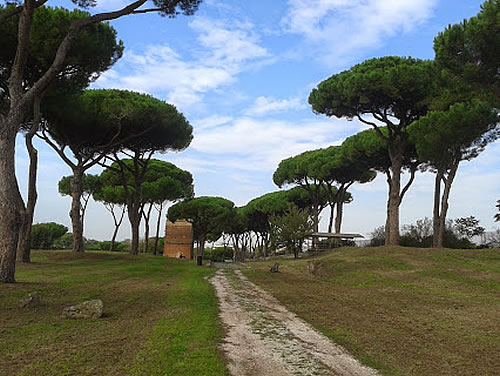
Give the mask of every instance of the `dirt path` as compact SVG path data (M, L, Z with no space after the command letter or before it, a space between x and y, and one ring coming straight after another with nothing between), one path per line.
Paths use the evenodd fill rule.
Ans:
M345 375L374 376L379 374L372 369L363 366L341 347L335 344L285 308L272 296L246 279L239 270L233 271L225 271L219 269L211 281L216 290L221 311L220 315L227 332L222 348L228 360L228 368L233 376L255 376L322 375Z

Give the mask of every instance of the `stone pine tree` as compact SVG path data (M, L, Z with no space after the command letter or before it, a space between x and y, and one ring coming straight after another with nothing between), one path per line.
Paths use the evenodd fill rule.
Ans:
M158 251L159 236L163 209L168 202L174 202L193 198L194 194L193 178L190 172L180 169L172 163L156 160L148 166L146 181L142 186L143 198L151 207L155 207L157 211L156 230L153 250L153 254L157 255ZM149 216L145 221L146 230L149 226ZM148 244L146 235L145 237L145 251L147 251L146 245Z
M401 177L404 158L408 144L408 134L407 130L411 123L427 113L435 83L434 74L434 68L432 62L409 58L389 56L371 59L357 65L346 71L334 75L319 84L317 88L313 89L308 99L314 112L346 119L357 119L364 124L371 126L379 137L386 143L391 163L390 169L386 234L386 241L388 245L399 245L399 208L402 200ZM382 126L387 128L387 133L381 131Z
M0 282L15 282L15 259L20 227L23 221L24 203L20 193L16 177L14 160L16 136L23 122L32 107L35 97L44 91L57 77L64 67L66 59L74 41L79 34L92 25L119 18L127 15L154 12L169 17L174 17L179 14L192 15L197 9L202 0L158 0L153 2L152 6L148 7L149 2L145 0L128 1L123 7L114 11L93 14L84 19L73 21L62 41L59 44L51 64L29 88L25 87L24 80L34 15L39 7L43 5L46 1L26 0L21 4L16 6L0 15L0 25L8 21L12 17L19 15L17 43L15 57L10 67L7 90L9 98L8 110L0 115L0 165ZM95 5L98 1L88 0L76 1L72 2L80 7L87 7Z
M84 173L90 168L102 162L107 155L121 151L152 138L165 142L165 137L170 138L170 134L161 135L159 130L167 120L167 116L163 117L165 111L164 103L149 96L128 91L114 90L87 90L80 94L66 97L56 103L49 101L44 111L47 120L43 123L40 137L57 152L60 157L72 169L72 201L70 213L74 240L73 247L73 252L83 252L83 226L81 220L81 201L83 178ZM168 105L166 112L171 111Z
M308 176L315 177L326 184L329 197L330 207L331 211L328 232L332 232L333 226L334 208L336 208L335 223L335 232L340 234L343 215L344 204L352 202L353 198L351 194L346 191L355 183L366 183L371 181L376 177L376 172L357 158L353 158L346 152L342 146L332 146L325 149L320 149L315 153L315 157L308 164Z
M126 129L136 129L140 127L145 127L145 131L138 137L131 138L122 144L122 148L105 157L113 163L105 167L118 173L121 179L127 204L127 213L131 226L132 235L131 254L137 254L139 249L139 230L142 214L143 203L141 195L141 185L144 183L153 154L159 152L165 153L169 151L181 151L188 147L193 137L193 129L185 117L172 105L149 96L144 95L134 101L127 101L121 108L130 113L118 122ZM130 158L121 159L122 154Z
M315 231L317 232L319 228L319 216L321 212L328 204L328 199L331 195L325 182L324 175L313 173L311 167L318 159L323 151L315 150L313 151L307 151L298 155L282 160L273 174L273 182L280 188L286 185L296 185L305 190L308 194L312 204L311 211Z
M499 136L498 117L500 78L498 73L500 68L500 1L485 1L481 8L481 12L476 16L457 24L449 26L434 39L434 45L436 66L439 71L439 89L432 105L432 111L411 126L410 130L421 159L431 166L436 175L435 180L433 214L433 247L442 248L444 240L450 190L461 161L474 159L485 147L490 142L494 141Z
M389 190L391 189L392 177L391 169L392 163L387 144L383 139L378 136L375 129L367 129L347 138L342 144L342 152L347 159L355 162L358 167L368 170L374 170L385 175ZM409 176L406 182L402 185L400 195L400 204L414 181L416 173L421 165L421 161L418 158L414 144L409 137L402 165L402 170L408 173ZM384 229L387 236L387 229L389 226L389 218L387 215ZM379 129L384 135L388 130L384 127ZM387 210L389 210L389 200L387 203Z
M194 236L198 245L198 250L197 255L203 257L204 250L206 241L210 235L214 239L219 238L233 217L234 203L229 200L219 197L200 196L193 199L179 202L175 204L168 209L167 217L170 221L174 222L179 219L183 219L189 221L193 226Z
M23 223L19 235L17 250L17 261L30 262L30 243L31 229L37 197L36 184L38 157L37 151L33 144L33 140L38 130L43 117L40 109L43 98L56 98L80 91L117 61L122 53L123 47L122 43L116 40L116 31L106 23L93 25L77 36L71 49L68 54L64 67L55 80L47 89L37 94L33 101L33 109L21 126L21 130L25 135L25 143L29 158L28 190L26 205L23 215ZM88 17L88 13L77 10L69 11L65 9L40 6L34 16L23 84L24 88L30 88L50 65L60 43L68 31L72 21ZM16 52L19 14L8 19L0 25L0 68L0 103L1 111L5 112L8 108L10 101L7 82ZM10 5L4 8L0 6L0 14L5 14L16 5Z
M469 161L476 157L483 151L487 144L498 137L499 131L497 124L500 120L497 111L492 109L490 105L485 102L476 100L466 103L457 103L453 105L446 111L433 111L413 124L410 128L410 133L415 143L420 160L430 165L435 172L434 202L433 209L433 248L443 248L446 226L446 218L449 205L449 199L452 184L456 176L460 162L465 160Z
M113 233L111 239L109 251L115 250L116 237L117 237L119 229L123 221L126 209L126 203L123 186L119 185L114 185L111 179L107 179L102 173L100 176L99 174L100 185L100 189L93 194L93 199L98 202L101 202L112 217L114 225Z
M162 210L166 202L173 202L179 200L192 198L194 194L193 179L192 175L187 171L181 169L171 163L156 159L151 159L147 164L147 168L144 176L133 174L133 169L126 169L125 171L127 186L124 186L118 162L103 171L99 177L106 183L104 193L107 191L114 192L120 192L120 197L127 205L131 198L131 194L139 193L139 212L144 220L145 230L145 244L144 251L148 250L147 246L149 238L149 225L151 209L156 206L158 213L156 225L156 231L155 246L152 253L156 254L158 249L158 238L162 216ZM131 159L119 161L128 167L134 165ZM136 179L140 179L140 184L136 184ZM135 189L139 186L139 190Z
M84 220L87 207L90 199L93 195L101 190L101 181L97 175L88 174L84 174L82 178L82 193L80 197L81 202L80 205L80 220L82 227L82 234L84 229ZM67 196L72 197L72 185L73 176L65 176L61 178L58 184L58 189L59 193L63 196Z
M477 87L493 94L500 101L500 0L487 0L481 6L481 10L476 16L457 24L451 25L442 32L438 34L434 40L435 60L449 72L455 76Z

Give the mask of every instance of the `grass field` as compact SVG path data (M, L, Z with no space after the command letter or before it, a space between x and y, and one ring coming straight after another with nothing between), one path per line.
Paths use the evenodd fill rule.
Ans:
M364 363L377 369L384 375L424 376L451 375L499 375L500 365L500 250L433 250L379 247L381 248L343 248L309 259L280 261L280 273L269 273L269 267L274 261L258 262L244 272L248 278L270 292L286 306L338 343L345 347ZM307 262L314 263L314 274L308 273Z
M218 311L215 293L204 277L212 275L214 270L197 267L192 262L180 261L145 255L134 257L128 255L90 252L80 255L64 252L34 252L32 264L18 266L16 276L18 283L0 286L0 375L51 375L202 375L228 375L223 359L217 348L223 334L217 318ZM63 308L96 297L104 301L104 316L98 320L70 320L60 318ZM29 292L36 292L41 296L42 305L36 309L18 308L18 301Z

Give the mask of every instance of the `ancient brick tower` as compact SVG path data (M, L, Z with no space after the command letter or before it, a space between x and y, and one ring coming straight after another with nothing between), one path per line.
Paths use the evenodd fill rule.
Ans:
M167 221L166 226L164 246L164 256L167 257L182 258L191 259L193 235L192 224L184 220L178 220L174 222Z

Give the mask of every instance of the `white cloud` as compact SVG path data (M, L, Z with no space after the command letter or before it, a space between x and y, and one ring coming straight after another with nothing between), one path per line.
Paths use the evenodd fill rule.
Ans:
M431 17L433 8L438 0L293 0L289 0L289 11L282 21L281 25L286 32L303 35L306 40L317 47L313 53L319 56L322 61L329 66L341 66L353 60L367 49L377 47L383 43L383 39L401 32L407 32L422 24Z
M283 99L280 100L269 97L259 96L261 97L256 98L254 105L246 111L246 115L261 116L269 113L273 113L289 111L301 110L306 108L306 105L299 98Z
M273 171L281 159L298 154L304 151L328 146L341 141L348 135L355 133L364 127L357 122L350 122L336 119L316 120L304 119L295 122L269 119L257 119L248 117L236 118L232 122L213 128L195 130L195 135L191 148L199 152L211 155L211 158L217 158L222 165L230 164L235 168L242 170L264 170Z
M235 82L238 74L243 71L251 68L253 63L261 65L263 59L270 56L266 49L258 45L258 38L252 31L253 25L246 23L235 23L230 25L223 22L197 16L189 25L198 35L198 40L201 48L190 48L190 52L195 51L193 59L187 59L167 45L150 45L140 51L127 52L114 69L104 73L97 82L97 86L119 88L151 93L161 97L174 104L181 107L188 107L200 102L204 94L211 91L216 91ZM119 72L121 66L126 73Z

